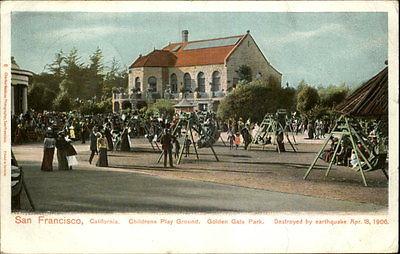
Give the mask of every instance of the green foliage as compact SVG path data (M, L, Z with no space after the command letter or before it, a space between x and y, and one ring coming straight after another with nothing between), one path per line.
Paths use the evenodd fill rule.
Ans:
M53 106L56 111L66 112L71 110L72 108L72 100L71 100L69 95L65 91L60 93L57 96L54 101L54 106Z
M250 67L246 65L240 65L238 71L238 75L239 81L243 81L250 82L252 81L252 71Z
M35 83L29 87L28 94L28 99L30 108L33 108L38 111L49 110L49 105L52 105L54 99L56 98L57 94L46 86L46 84L42 83Z
M342 102L346 98L349 93L350 89L349 88L345 83L338 85L339 86L330 85L327 87L319 87L318 89L318 93L320 97L320 102L321 106L330 109L334 108L334 107Z
M168 117L166 118L172 119L173 116L175 111L173 106L174 106L173 102L169 100L161 99L159 99L153 104L148 107L146 111L146 115L151 116L156 116L154 115Z
M243 83L247 85L240 85L232 92L227 95L222 101L218 108L217 116L223 120L235 119L238 120L239 118L246 119L251 118L253 121L260 122L266 113L275 113L280 107L289 110L294 107L294 90L292 89L283 89L280 87L272 87L259 81L253 81L255 82ZM288 96L293 96L292 99Z
M310 86L306 85L302 85L298 91L297 96L297 109L302 115L312 117L314 116L311 113L313 109L317 106L320 101L320 98L317 90L314 88Z
M126 89L128 85L128 75L126 71L122 69L121 69L120 65L117 60L113 57L109 70L106 74L104 78L104 83L102 91L102 94L111 97L113 91L117 91L117 89Z
M112 101L111 99L107 99L99 102L96 102L92 100L88 100L83 102L77 109L83 114L88 115L92 114L96 114L111 113L112 111Z
M103 112L110 111L113 107L105 108L106 106L111 104L112 90L118 88L126 88L128 83L128 76L126 72L120 68L119 64L114 58L109 68L103 64L103 55L101 49L97 48L89 57L89 63L85 65L82 61L77 49L73 48L67 55L61 50L56 53L53 62L46 66L49 73L42 73L33 77L30 95L30 106L38 111L60 108L67 108L61 105L68 105L67 101L71 102L68 107L75 109L81 108L84 112ZM99 98L103 101L108 101L99 105L77 104L71 103L77 99L84 101L95 97Z

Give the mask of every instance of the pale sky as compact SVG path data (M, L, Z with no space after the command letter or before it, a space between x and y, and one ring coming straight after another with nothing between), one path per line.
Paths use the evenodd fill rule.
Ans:
M302 79L315 86L321 85L338 84L344 82L350 85L357 85L369 79L383 68L388 57L388 30L386 13L235 13L230 12L218 13L100 13L66 12L12 12L12 54L21 67L37 73L42 72L46 64L51 63L56 52L60 49L67 53L75 46L84 60L99 46L102 50L105 57L105 64L109 64L113 56L124 66L128 66L141 54L147 54L155 48L159 49L171 42L181 41L181 30L185 29L189 30L189 40L197 40L245 34L248 29L258 45L270 63L282 74L283 85L287 81L295 87Z

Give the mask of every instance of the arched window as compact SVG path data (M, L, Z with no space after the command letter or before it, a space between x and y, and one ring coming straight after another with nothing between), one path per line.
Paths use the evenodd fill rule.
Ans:
M138 77L135 78L135 83L134 88L138 91L140 91L141 87L140 78Z
M171 74L170 81L171 89L171 93L177 93L178 91L177 81L177 77L176 74L172 73L174 74Z
M152 76L148 78L148 87L150 92L157 92L157 81L156 77Z
M197 76L198 92L205 92L205 76L203 72L199 72Z
M185 73L184 76L184 88L186 92L192 91L191 90L191 77L189 73Z
M212 80L211 91L215 92L220 90L220 72L216 71L214 71L212 75Z

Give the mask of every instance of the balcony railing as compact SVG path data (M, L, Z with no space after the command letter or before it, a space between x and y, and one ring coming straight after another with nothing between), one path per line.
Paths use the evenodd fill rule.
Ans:
M153 100L159 99L163 96L158 92L148 92L142 93L139 92L130 94L122 93L114 93L112 97L116 100L123 100L127 99L136 100L144 99ZM188 99L203 99L220 98L225 97L226 93L222 91L215 91L210 92L202 92L186 93L186 97ZM169 99L184 99L185 95L181 93L169 93L171 94L166 94L165 93L164 98Z

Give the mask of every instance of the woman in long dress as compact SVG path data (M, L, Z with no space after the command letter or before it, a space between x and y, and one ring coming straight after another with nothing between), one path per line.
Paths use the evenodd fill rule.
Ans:
M69 168L69 170L72 170L72 166L74 166L78 165L78 162L76 158L77 153L75 149L71 143L72 143L72 140L68 139L67 141L66 150L66 155Z
M67 159L66 150L68 143L65 139L65 136L63 132L62 131L58 133L58 134L55 145L57 149L58 171L59 170L68 170L69 168Z
M43 158L41 168L42 171L53 171L53 164L52 166L53 160L55 147L56 141L53 135L50 131L48 131L44 140L44 147Z
M129 128L125 127L122 133L121 138L121 151L130 151L130 147L129 136L128 129Z
M98 133L96 134L97 138L97 148L99 152L98 160L96 164L96 166L103 167L108 167L108 156L107 158L108 143L107 138L100 133Z

